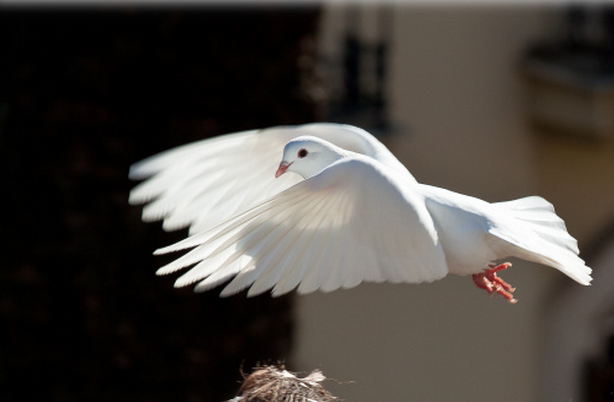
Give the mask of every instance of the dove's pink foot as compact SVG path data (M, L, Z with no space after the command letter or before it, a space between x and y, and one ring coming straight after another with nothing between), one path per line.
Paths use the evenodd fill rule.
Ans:
M473 279L477 287L485 290L490 294L496 293L506 298L511 303L515 303L518 301L513 298L512 292L516 289L496 275L497 272L506 269L512 265L511 263L504 263L497 266L489 265L490 269L486 269L483 273L473 275Z

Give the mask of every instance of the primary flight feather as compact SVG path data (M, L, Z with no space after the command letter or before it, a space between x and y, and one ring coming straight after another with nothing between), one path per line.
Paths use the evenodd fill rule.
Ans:
M471 275L477 286L501 295L514 303L513 288L497 276L497 272L508 267L508 263L495 266L493 262L510 256L554 267L583 285L590 285L591 271L578 256L577 242L571 237L550 203L536 196L505 202L493 203L418 182L384 145L364 130L352 126L327 123L316 123L307 125L254 130L208 139L164 152L133 165L130 172L131 179L146 179L130 193L130 203L147 203L143 211L143 220L162 220L166 230L190 227L190 236L179 243L157 250L157 254L192 249L180 258L159 269L158 274L166 274L190 267L176 282L176 286L196 284L195 290L203 291L230 281L222 292L225 297L249 288L248 297L271 290L275 296L297 289L299 293L353 287L364 281L416 283L441 279L449 272L460 275Z

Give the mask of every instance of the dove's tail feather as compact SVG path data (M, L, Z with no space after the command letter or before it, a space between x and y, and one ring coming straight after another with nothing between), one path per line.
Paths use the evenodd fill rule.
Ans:
M589 285L591 281L591 270L578 255L579 251L577 241L568 232L564 222L555 212L554 207L546 200L537 196L532 196L506 202L494 203L499 207L505 208L509 214L522 223L523 230L512 237L508 231L491 230L491 233L507 241L517 247L517 256L524 259L554 267L583 285Z

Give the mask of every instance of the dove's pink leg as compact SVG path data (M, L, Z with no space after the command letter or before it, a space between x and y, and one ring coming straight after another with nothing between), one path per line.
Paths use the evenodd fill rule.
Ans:
M504 263L497 266L489 265L490 269L486 269L483 273L473 275L473 279L477 287L484 289L490 294L496 293L506 298L511 303L515 303L518 301L513 298L512 292L516 289L514 288L502 279L497 276L497 271L504 270L511 266L511 263Z

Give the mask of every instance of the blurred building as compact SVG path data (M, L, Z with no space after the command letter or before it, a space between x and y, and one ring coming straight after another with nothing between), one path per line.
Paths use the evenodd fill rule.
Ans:
M334 5L324 7L319 43L326 60L342 60L347 53L348 32L369 47L384 40L388 51L385 68L386 124L380 135L418 180L495 202L538 193L552 202L579 243L583 256L594 269L594 285L586 289L550 268L518 261L503 276L517 288L518 305L509 305L476 289L470 278L450 277L429 285L385 285L363 284L356 289L297 297L297 328L293 367L305 371L317 366L339 383L329 382L332 393L350 401L596 401L613 400L612 361L612 309L614 305L614 132L609 122L614 116L611 26L609 10L601 8L573 9L557 6L534 5L516 6L435 6L392 4L383 7L373 4L360 6ZM373 118L365 124L381 128Z

